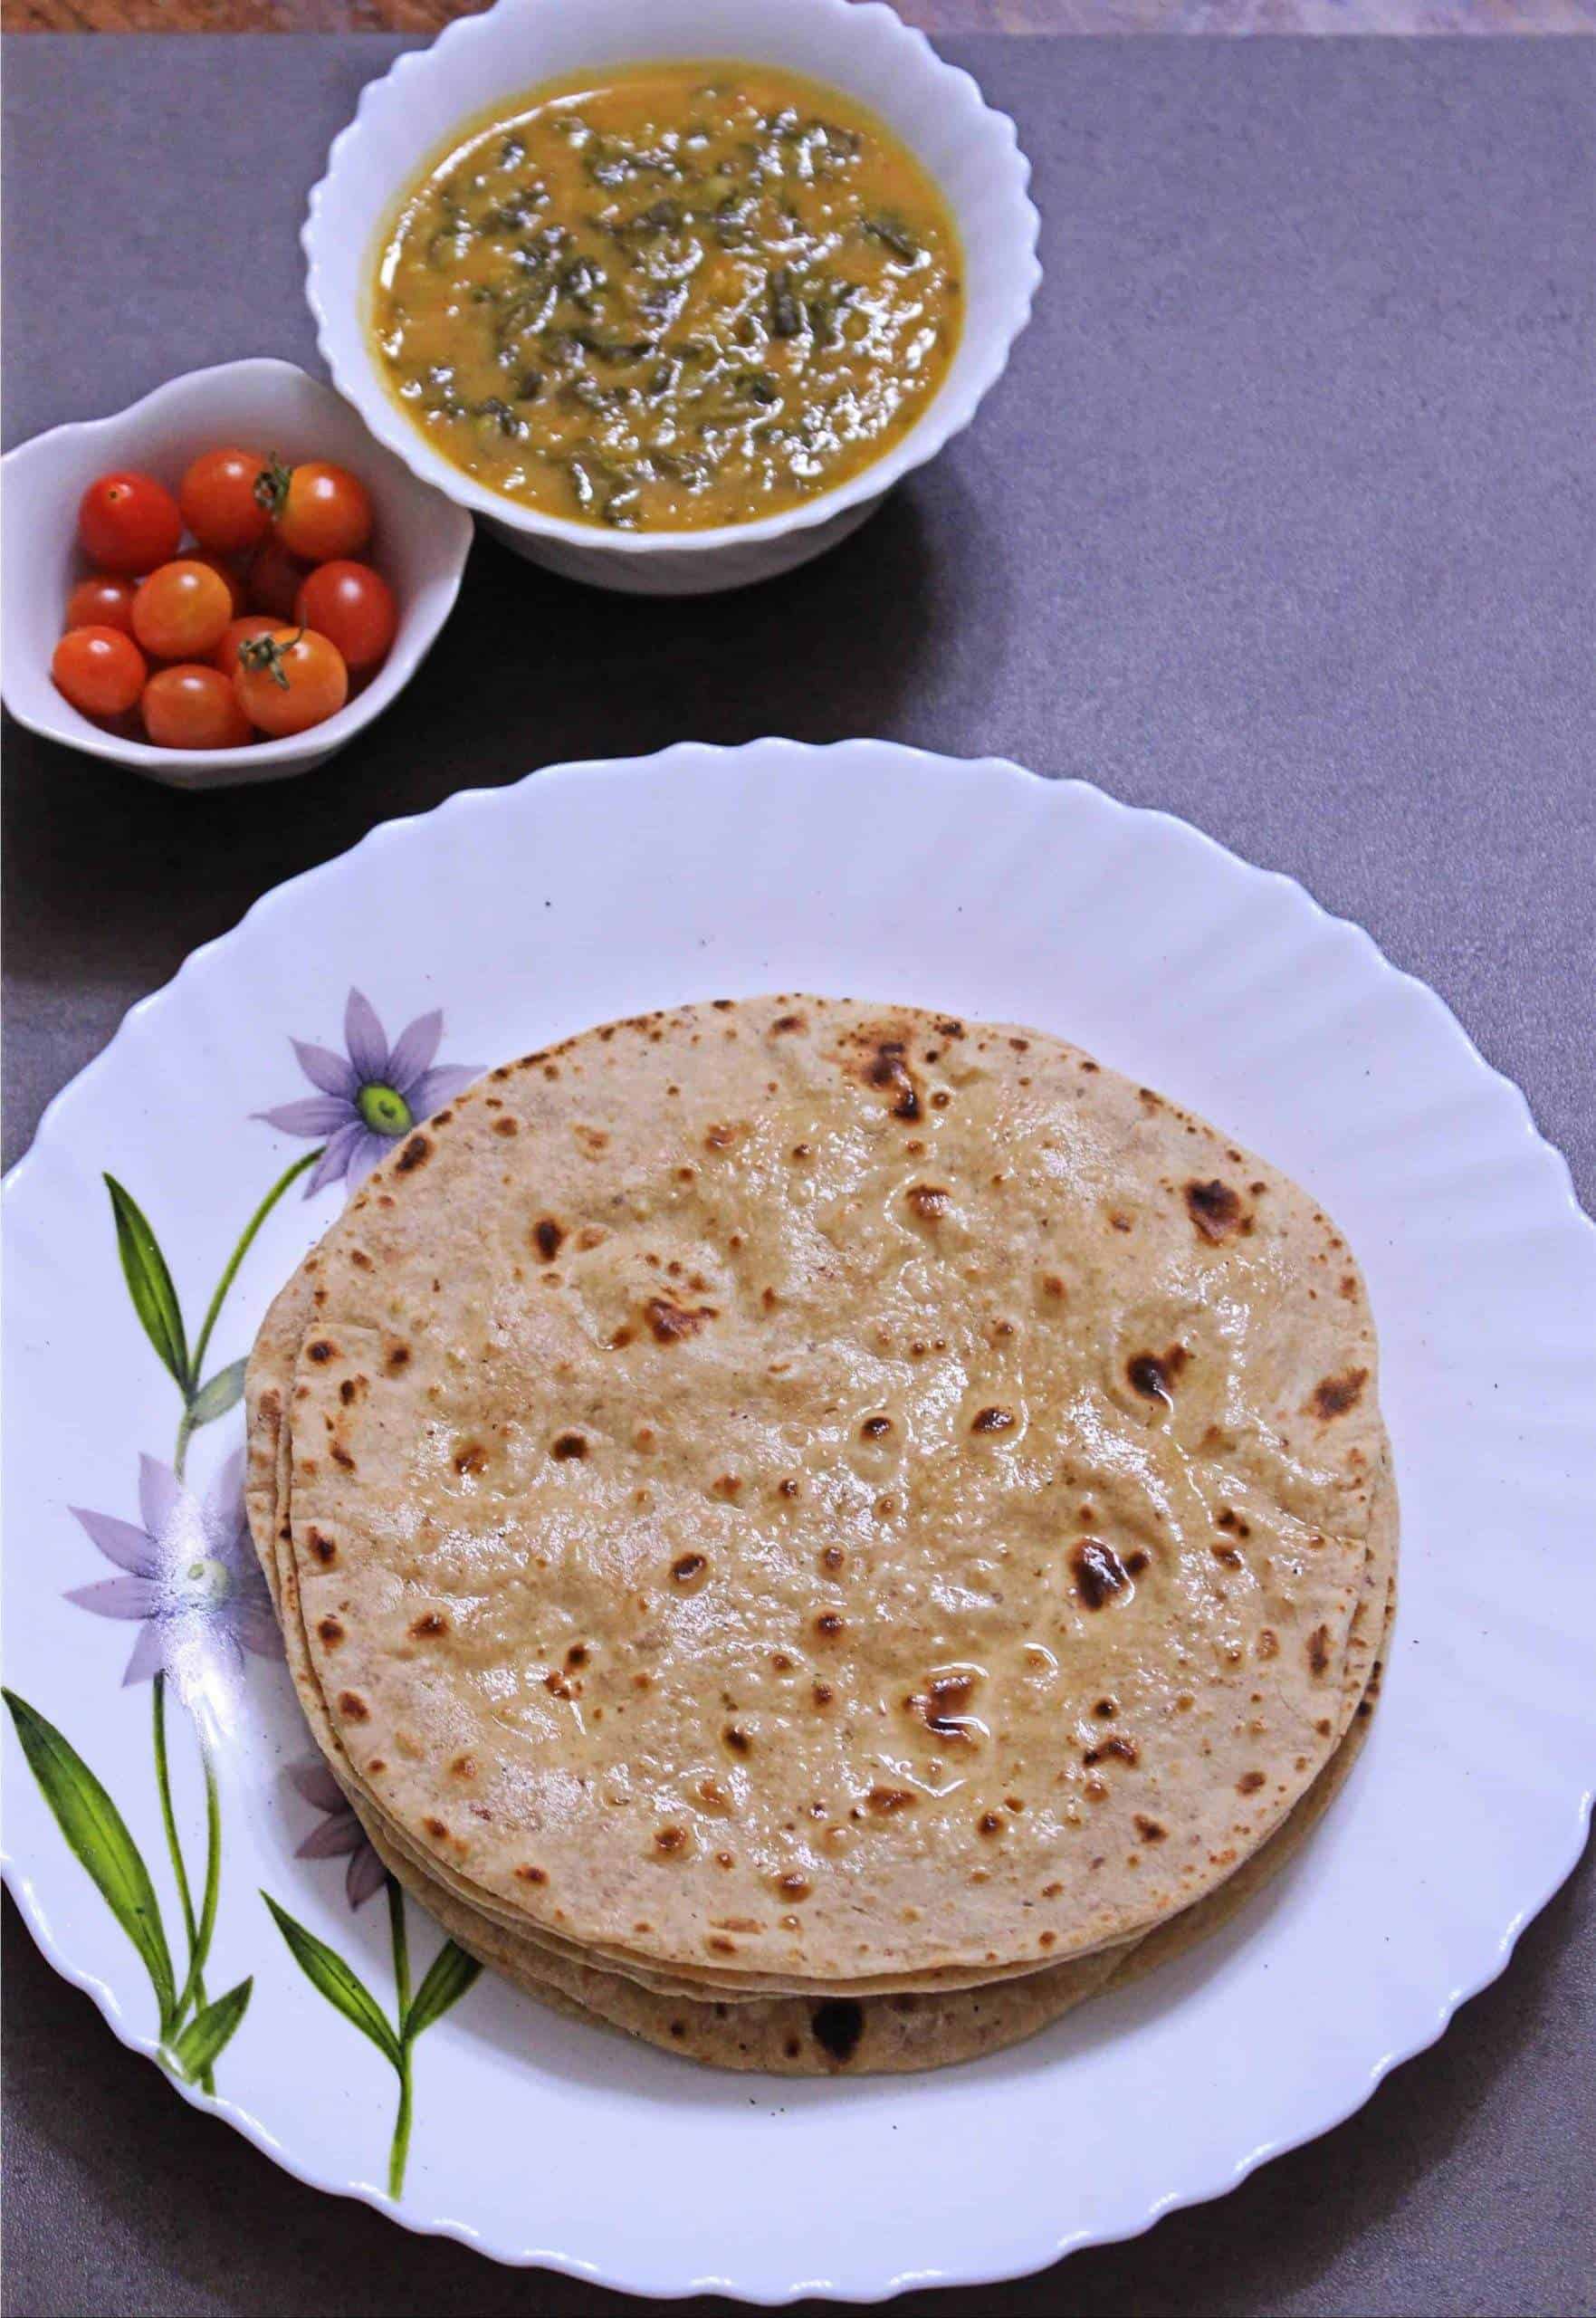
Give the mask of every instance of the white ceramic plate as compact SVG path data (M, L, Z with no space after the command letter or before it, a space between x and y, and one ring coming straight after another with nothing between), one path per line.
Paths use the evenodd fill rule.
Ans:
M863 742L824 750L767 742L553 771L377 830L347 857L282 887L130 1015L110 1047L53 1106L8 1199L6 1679L105 1781L144 1862L101 1867L155 1965L153 1976L72 1849L10 1732L5 1790L7 1873L37 1940L129 2045L154 2055L160 2033L150 1907L165 1920L178 2055L195 2072L233 2014L179 2002L189 1954L158 1791L148 1668L161 1652L173 1825L202 1916L206 1851L201 1736L215 1764L220 1895L205 1975L211 2006L249 1978L248 2007L215 2058L215 2109L311 2183L384 2202L402 2060L415 2095L400 2221L638 2292L876 2297L908 2284L994 2280L1142 2227L1341 2119L1493 1974L1580 1851L1596 1731L1590 1659L1596 1634L1596 1238L1517 1092L1486 1066L1441 1003L1286 879L1249 867L1175 819L1123 808L1091 788ZM344 1958L385 2019L396 2007L390 1921L330 1820L286 1776L308 1750L285 1672L225 1641L259 1639L236 1524L237 1406L190 1429L186 1496L163 1478L183 1405L157 1346L184 1372L206 1304L263 1194L340 1122L349 1075L311 1055L318 1098L289 1039L340 1049L350 989L367 993L388 1035L439 1009L396 1058L358 1006L351 1024L359 1068L430 1100L417 1071L490 1063L597 1020L677 1000L779 988L880 995L1054 1029L1220 1122L1316 1190L1350 1235L1371 1279L1403 1509L1402 1601L1383 1707L1344 1793L1299 1863L1206 1949L1018 2048L932 2077L778 2083L711 2073L545 2013L483 1978L400 2051L330 2008L260 1894ZM338 1211L342 1185L304 1173L270 1211L232 1280L199 1372L217 1404L276 1284ZM135 1199L168 1264L184 1348L149 1246L123 1211L142 1322L119 1267L104 1169ZM116 1828L79 1780L79 1850L111 1859ZM437 1935L408 1911L412 1985L428 1968ZM64 1796L72 1764L34 1725L38 1761ZM254 1115L320 1099L299 1136ZM167 1560L166 1592L146 1576L153 1535Z

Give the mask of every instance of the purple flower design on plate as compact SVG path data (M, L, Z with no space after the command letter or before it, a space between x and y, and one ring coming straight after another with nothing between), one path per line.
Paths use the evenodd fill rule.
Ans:
M375 1008L358 989L349 990L343 1030L348 1056L296 1039L291 1041L304 1074L320 1092L254 1116L291 1135L326 1140L326 1148L306 1183L307 1198L340 1177L351 1192L402 1136L480 1075L480 1067L436 1066L434 1062L444 1023L440 1009L412 1020L390 1048Z
M330 1769L320 1756L308 1757L289 1767L283 1776L295 1792L322 1815L320 1822L296 1848L296 1858L321 1859L349 1855L345 1886L349 1905L356 1911L382 1887L387 1871L366 1835L358 1819Z
M241 1671L244 1652L280 1659L284 1652L266 1586L249 1539L242 1491L244 1451L240 1449L224 1465L202 1503L166 1464L146 1454L139 1459L139 1524L75 1506L70 1509L100 1553L124 1574L68 1591L64 1598L97 1614L138 1624L139 1631L122 1678L125 1685L149 1680L159 1671L171 1676L186 1706L219 1705L221 1690Z

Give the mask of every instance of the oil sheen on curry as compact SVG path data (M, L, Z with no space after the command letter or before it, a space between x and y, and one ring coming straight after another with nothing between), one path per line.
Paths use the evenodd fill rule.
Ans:
M790 509L847 480L897 443L926 408L945 376L961 326L960 247L946 205L922 167L875 118L840 94L782 72L738 63L670 61L536 91L453 145L407 196L380 259L374 336L393 393L437 451L489 488L544 512L624 529L675 530L736 524Z

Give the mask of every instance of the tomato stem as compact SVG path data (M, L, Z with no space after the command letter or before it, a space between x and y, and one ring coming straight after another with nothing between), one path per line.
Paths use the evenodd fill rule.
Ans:
M274 518L281 513L286 500L292 471L274 450L269 455L267 463L255 478L253 494L257 503Z
M290 680L283 665L286 656L300 642L306 630L301 627L284 641L269 633L244 639L238 645L238 658L242 667L269 674L273 683L282 689L290 690Z

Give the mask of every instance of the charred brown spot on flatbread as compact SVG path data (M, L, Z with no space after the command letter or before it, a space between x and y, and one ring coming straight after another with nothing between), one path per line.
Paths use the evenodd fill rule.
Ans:
M977 1413L971 1422L970 1431L977 1435L1000 1433L1012 1430L1018 1422L1014 1411L996 1404L984 1407Z
M1131 1580L1125 1566L1114 1549L1100 1539L1085 1536L1072 1549L1068 1559L1075 1575L1077 1594L1084 1606L1091 1610L1100 1610L1113 1596L1124 1591Z
M1173 1344L1161 1354L1144 1352L1132 1356L1126 1364L1126 1376L1132 1389L1146 1398L1172 1402L1174 1385L1187 1365L1190 1355L1184 1345Z
M946 1187L926 1183L917 1183L909 1187L904 1195L907 1203L917 1216L927 1221L934 1221L945 1213L950 1204L951 1194Z
M980 1724L969 1714L980 1677L974 1671L954 1670L932 1675L922 1691L910 1695L904 1702L907 1710L922 1720L929 1730L942 1741L965 1746L975 1745L981 1735Z
M1250 1221L1239 1194L1219 1178L1187 1181L1183 1193L1189 1213L1201 1236L1210 1242L1224 1243L1250 1228Z
M670 1345L692 1336L719 1316L717 1307L709 1304L694 1307L684 1307L667 1298L657 1297L649 1299L644 1306L644 1317L655 1341L663 1345Z
M915 1121L922 1115L919 1085L909 1061L909 1046L906 1037L894 1035L870 1036L867 1032L861 1039L865 1050L860 1070L865 1085L891 1095L890 1115L903 1121Z
M1366 1367L1356 1367L1322 1380L1314 1388L1308 1404L1309 1412L1324 1421L1331 1421L1345 1413L1357 1404L1362 1394L1369 1373Z
M867 1809L878 1816L886 1816L913 1807L917 1799L913 1792L906 1788L878 1785L870 1789L865 1799Z
M861 2004L851 1999L833 1999L816 2005L811 2015L811 2031L815 2040L829 2059L843 2066L852 2060L859 2045L865 2029L865 2015Z

